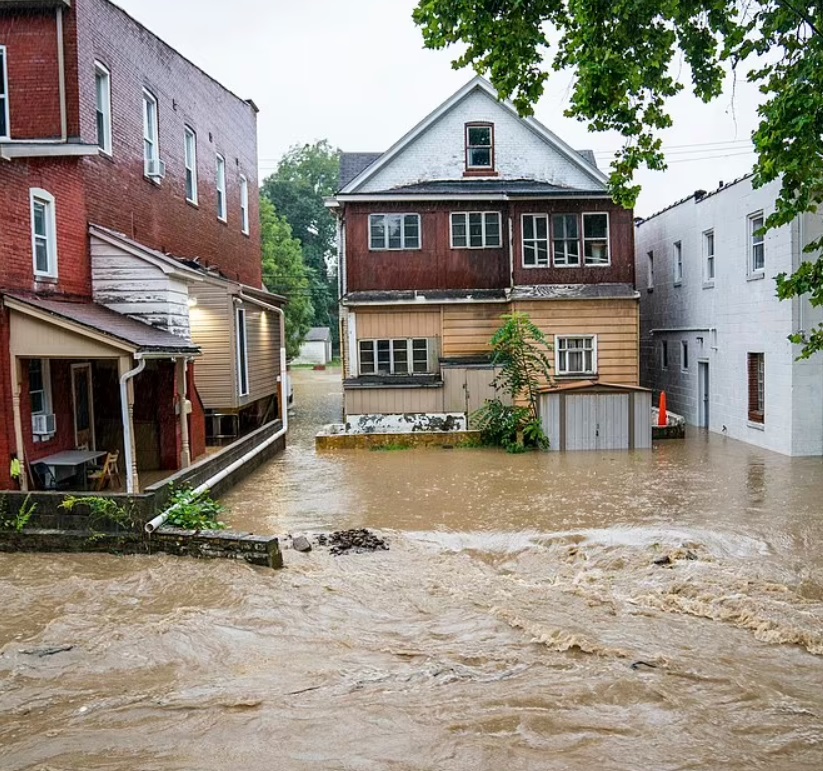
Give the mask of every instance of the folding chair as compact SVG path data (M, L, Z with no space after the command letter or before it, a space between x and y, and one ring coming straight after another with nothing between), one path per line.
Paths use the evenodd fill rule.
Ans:
M120 482L119 467L118 468L119 451L107 454L102 467L90 472L87 477L88 482L94 483L93 489L96 491L102 491L111 483L112 479L116 477L119 486Z

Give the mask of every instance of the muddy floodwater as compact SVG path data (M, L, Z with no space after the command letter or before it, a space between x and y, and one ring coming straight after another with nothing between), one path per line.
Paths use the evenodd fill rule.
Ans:
M388 538L390 551L335 557L320 547L308 554L285 550L286 570L276 572L239 564L156 557L0 555L0 770L336 769L810 769L823 769L823 460L789 459L714 435L692 433L686 442L662 443L651 452L506 455L488 450L349 451L316 455L312 436L319 425L339 418L341 400L338 374L298 371L290 447L225 497L231 526L260 533L307 534L365 526ZM71 649L41 657L21 652L71 645Z

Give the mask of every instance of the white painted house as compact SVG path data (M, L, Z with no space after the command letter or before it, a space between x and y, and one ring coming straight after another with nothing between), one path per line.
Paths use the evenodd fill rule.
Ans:
M787 336L823 321L823 309L811 307L806 299L778 301L774 277L781 272L792 273L805 258L803 247L823 233L823 216L809 213L785 226L762 235L757 232L774 208L779 181L754 190L750 175L707 194L702 190L639 222L636 229L636 283L641 295L641 383L658 393L666 390L669 410L683 415L688 423L787 455L823 455L823 354L797 362L801 348L789 342Z

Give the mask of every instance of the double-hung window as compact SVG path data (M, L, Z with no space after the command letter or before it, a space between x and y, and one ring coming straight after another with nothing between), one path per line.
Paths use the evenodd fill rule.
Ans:
M420 214L371 214L369 218L369 228L370 250L374 251L393 250L415 250L421 247L420 229Z
M748 219L749 241L750 245L749 252L749 271L753 274L759 274L764 272L765 266L764 241L764 235L761 231L764 226L764 216L762 211L749 215Z
M556 371L558 375L595 375L597 370L596 351L596 336L576 336L574 337L556 337Z
M359 370L361 375L375 374L380 375L396 375L425 374L430 372L429 357L429 341L425 338L413 339L390 339L360 340L359 345Z
M7 62L7 50L5 46L0 45L0 139L6 139L10 138L10 125L9 106L8 85Z
M763 353L748 353L748 420L755 423L765 423L765 365Z
M583 225L584 262L588 266L604 266L610 264L609 236L609 220L608 213L585 213L582 215Z
M713 229L703 233L704 247L704 281L710 283L714 281L715 277L715 237Z
M108 155L112 155L112 125L111 102L111 78L109 70L101 63L95 60L95 97L96 115L97 143L101 151Z
M57 250L56 227L55 198L49 193L41 189L31 189L30 193L31 213L31 224L34 273L36 277L51 278L57 278Z
M225 159L221 154L216 154L216 181L217 203L217 215L219 220L223 222L227 221L226 175L226 166Z
M675 285L681 284L683 280L683 268L682 245L683 244L679 241L673 243L673 280Z
M451 214L451 248L500 248L502 242L501 237L501 212L460 212Z
M144 89L143 94L144 156L144 174L153 179L159 179L159 144L158 111L157 100L152 93Z
M249 379L248 356L247 331L246 310L243 308L236 308L236 333L237 355L238 383L238 393L241 397L249 395Z
M249 194L248 181L246 177L241 175L240 180L240 198L241 220L241 230L243 234L248 235L250 231L249 210Z
M197 139L195 131L188 126L184 126L184 149L185 171L186 200L194 205L198 203L197 148Z
M524 214L522 219L523 241L523 261L524 267L549 267L549 232L548 215L542 214Z
M475 171L494 170L494 128L493 124L474 123L465 125L465 162L467 171Z
M575 267L580 265L580 251L579 222L577 214L557 214L552 217L553 239L554 265L558 267Z

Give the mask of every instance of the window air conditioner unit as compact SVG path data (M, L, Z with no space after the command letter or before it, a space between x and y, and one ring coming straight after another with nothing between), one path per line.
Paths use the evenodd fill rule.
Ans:
M36 414L32 416L32 430L34 435L42 436L43 435L50 435L56 433L56 420L54 414Z
M163 179L166 174L166 166L164 161L159 159L151 159L146 161L146 176L152 179Z

